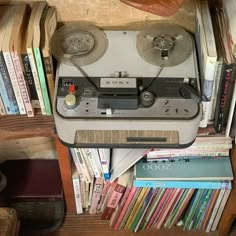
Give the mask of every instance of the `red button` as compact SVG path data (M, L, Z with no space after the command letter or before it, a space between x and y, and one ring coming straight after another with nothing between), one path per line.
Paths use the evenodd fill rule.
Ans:
M76 89L75 90L75 85L69 85L68 91L70 92L68 93L74 93Z

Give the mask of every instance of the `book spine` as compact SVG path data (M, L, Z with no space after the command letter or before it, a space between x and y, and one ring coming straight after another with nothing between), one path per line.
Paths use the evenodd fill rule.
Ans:
M197 229L200 223L202 216L203 218L204 211L206 208L213 190L211 189L207 189L207 192L202 202L202 204L200 204L199 210L196 215L195 220L193 220L193 228L196 229Z
M221 79L219 86L220 90L219 90L217 102L216 109L214 124L215 128L217 132L222 132L222 129L226 123L228 114L226 114L227 107L226 105L229 100L231 100L232 95L232 93L230 97L230 86L234 78L233 79L235 68L235 63L230 63L232 64L224 64L224 66L222 70Z
M1 92L0 95L0 115L6 115L6 113L5 109L1 95Z
M51 107L50 103L49 94L48 96L47 86L46 82L45 75L42 62L40 50L39 48L34 48L35 59L38 71L39 81L40 79L40 84L42 92L44 102L46 111L47 116L48 115L52 115Z
M106 207L101 216L101 219L108 220L110 220L111 216L118 204L126 188L125 186L118 184L117 184L114 190L111 195L111 196L108 202Z
M82 205L81 194L80 189L80 185L79 178L77 177L72 179L74 194L75 199L76 209L77 214L82 214L83 212Z
M228 117L227 123L226 125L226 129L225 133L226 137L229 137L230 133L231 125L232 125L233 117L235 109L236 99L236 84L234 84L233 94L232 97L231 101L230 106Z
M131 191L131 187L127 187L123 196L120 203L117 207L115 211L110 220L110 225L114 228L115 225L118 220L118 219L125 204L128 198Z
M212 95L210 103L210 107L208 119L208 124L209 124L213 123L214 117L215 116L216 104L218 93L219 85L221 74L223 63L223 61L217 61L216 64L216 66L214 78L212 91Z
M103 204L105 200L105 197L109 189L111 184L110 181L105 181L104 187L103 187L99 203L98 202L97 213L102 211L101 210Z
M110 156L108 155L104 155L107 154L106 151L106 149L98 149L99 151L99 155L102 168L104 176L105 179L109 179L110 177L109 167L110 163Z
M44 67L45 69L47 82L48 88L49 93L51 101L53 101L54 97L54 92L55 84L54 79L53 66L52 57L47 55L49 55L49 52L45 53L46 49L42 50L43 60Z
M174 189L165 205L165 206L160 215L159 219L156 223L155 227L158 229L160 229L169 211L174 203L175 200L182 191L181 189L177 188L178 189Z
M179 212L180 207L182 207L184 199L186 198L188 191L188 189L182 189L182 192L176 202L176 203L172 209L172 210L169 215L165 222L164 227L165 228L169 228L170 224L175 220L173 219L177 216L178 210Z
M133 198L133 196L134 196L137 189L136 187L132 187L123 208L122 209L118 218L113 228L116 230L120 229L119 228L119 226L124 216L129 205Z
M85 149L84 151L89 161L95 177L97 178L101 177L101 167L99 170L98 165L99 163L96 162L96 159L98 159L98 162L99 160L98 153L96 158L96 152L92 152L91 149Z
M82 173L86 183L90 183L91 181L91 175L90 175L86 165L86 163L82 154L79 149L76 149L75 151L77 158L77 159L79 162Z
M133 186L138 187L159 188L182 188L186 189L190 188L203 189L227 189L231 188L231 185L230 181L173 181L167 181L149 180L134 180Z
M156 190L153 190L151 193L153 194L150 196L151 197L146 199L144 205L143 203L143 207L145 207L138 221L134 230L134 232L138 232L139 229L141 229L142 224L144 221L144 219L150 206L154 199L156 195Z
M12 114L10 102L7 94L6 88L5 88L3 79L1 73L0 74L0 92L2 104L1 113L2 111L1 115L10 114Z
M230 194L231 190L232 189L227 189L229 190L226 190L223 197L220 205L218 210L214 221L212 226L211 231L215 231L217 227L219 222L224 209Z
M10 79L8 71L4 60L3 54L4 53L0 52L0 70L2 77L3 81L9 100L11 111L12 114L19 114L19 110L16 99L13 89Z
M157 193L153 202L150 207L150 210L145 217L143 223L142 221L141 229L145 229L149 222L152 216L155 211L156 207L161 199L162 197L162 196L166 190L167 189L158 189Z
M28 54L21 54L21 58L23 67L24 68L23 72L25 76L25 78L27 82L27 86L28 86L31 98L32 106L35 108L40 108L39 100L38 97L35 84L33 77L33 76L30 65Z
M127 208L123 218L122 219L119 226L119 230L124 229L125 226L128 220L133 209L140 194L142 190L142 188L138 189L137 189L135 193L135 194L131 200L131 201Z
M22 70L21 64L19 60L18 54L15 52L11 52L12 59L16 74L18 81L19 86L21 91L21 93L25 107L26 111L28 117L34 117L34 112L30 101L30 97L27 89L26 82L24 78L24 76Z
M34 56L33 50L31 48L27 48L27 51L29 60L32 73L35 85L36 90L40 105L41 111L43 115L47 115L44 102L42 93L40 83L39 78L35 61Z
M169 188L167 189L166 189L159 202L158 203L158 204L155 209L155 211L154 211L152 216L149 221L147 225L147 228L149 228L153 225L160 214L161 211L163 207L165 202L168 198L172 191L173 190Z
M183 230L185 230L189 228L190 226L191 221L193 216L195 212L202 195L204 190L203 189L199 189L196 194L194 198L188 208L189 208L187 214L186 212L186 216L184 222Z
M96 214L97 212L98 203L100 199L102 193L103 185L103 178L101 177L97 178L96 177L95 182L92 196L92 200L89 212L91 214Z
M16 99L17 103L19 108L20 114L26 114L26 112L23 100L22 98L20 88L17 79L13 64L12 59L10 53L11 52L3 52L3 54L6 65L9 75L12 85L13 89Z
M213 223L218 210L223 197L226 190L224 189L222 189L219 194L216 202L212 212L208 223L206 228L206 232L210 232Z

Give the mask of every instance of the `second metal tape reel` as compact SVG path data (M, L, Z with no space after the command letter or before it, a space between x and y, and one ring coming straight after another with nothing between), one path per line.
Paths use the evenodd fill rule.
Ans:
M189 33L187 33L184 29L177 25L169 23L158 23L146 28L139 33L137 37L137 49L140 56L146 61L154 65L162 67L169 67L177 65L185 61L190 55L192 51L192 39Z
M58 29L53 36L51 43L52 52L57 60L63 63L75 65L80 66L91 64L95 62L104 55L108 46L108 41L106 36L104 32L99 29L95 26L84 22L79 22L81 23L66 25Z

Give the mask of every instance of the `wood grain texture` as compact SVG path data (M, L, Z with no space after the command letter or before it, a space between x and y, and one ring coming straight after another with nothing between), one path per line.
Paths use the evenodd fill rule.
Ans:
M11 140L4 141L0 142L0 161L8 160L29 159L57 159L57 157L55 145L54 138L48 137L33 137L35 138L30 138Z
M195 24L195 0L187 0L185 4L173 15L170 17L163 17L134 8L123 3L118 0L51 0L47 0L48 4L56 7L58 20L59 22L82 21L88 21L106 29L112 28L133 29L139 29L154 22L159 21L165 21L174 22L193 32ZM23 2L18 0L0 0L0 4L8 3ZM32 2L38 0L32 0L30 1L23 1L26 2Z
M217 232L206 233L199 231L183 231L181 228L175 227L170 230L166 229L156 230L154 229L141 231L136 234L128 231L115 231L109 226L109 222L101 219L101 215L91 215L87 214L79 215L75 215L67 214L61 227L58 231L48 235L49 236L95 236L93 235L100 236L132 236L136 235L141 236L171 236L175 235L176 236L217 236Z
M67 211L68 215L69 213L71 214L76 213L76 209L74 195L72 182L71 167L71 159L69 156L69 152L68 148L63 145L62 144L59 139L58 137L55 137L56 150L57 150L59 166L61 175L63 188Z
M229 232L232 224L235 219L236 215L236 184L235 179L233 183L233 188L231 192L228 200L222 215L218 227L219 236L224 236L228 235ZM236 171L236 147L234 144L234 147L231 152L231 162L234 174L235 177Z
M46 136L46 137L55 135L55 128L53 116L49 116L37 115L36 116L31 118L27 118L26 116L18 115L13 115L11 116L0 116L0 140L6 140L24 138Z

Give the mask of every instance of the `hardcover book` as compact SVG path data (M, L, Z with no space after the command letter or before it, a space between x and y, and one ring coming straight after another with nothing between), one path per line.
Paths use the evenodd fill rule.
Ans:
M211 159L191 159L187 162L181 161L170 163L150 162L146 162L145 159L140 160L134 167L134 174L136 180L233 180L233 174L230 159L228 156L223 158Z

